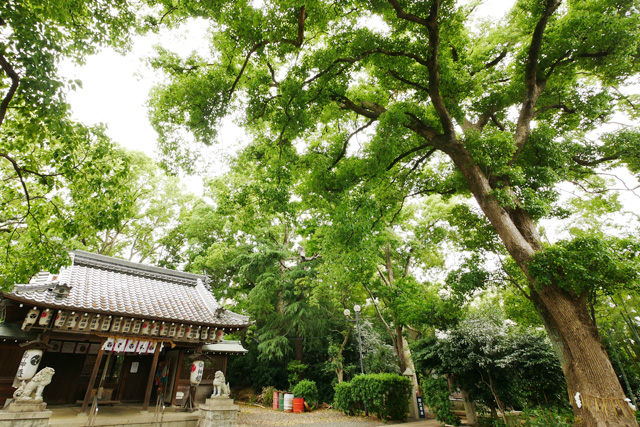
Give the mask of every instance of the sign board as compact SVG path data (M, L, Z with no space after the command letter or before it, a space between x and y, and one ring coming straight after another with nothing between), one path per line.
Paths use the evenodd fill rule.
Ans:
M424 418L426 417L424 407L422 396L418 396L420 395L416 396L418 409L419 418Z

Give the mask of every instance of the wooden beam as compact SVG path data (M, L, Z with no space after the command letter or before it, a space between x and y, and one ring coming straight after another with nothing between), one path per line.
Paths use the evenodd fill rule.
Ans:
M96 358L96 362L95 362L87 388L81 409L81 413L85 413L88 409L89 401L91 398L91 392L93 388L99 369L104 352L103 348L104 344L104 340L101 344L101 346Z
M149 406L149 401L153 384L154 376L156 370L160 352L160 348L162 347L162 342L157 342L153 360L149 374L145 396L143 403L142 411L147 411Z

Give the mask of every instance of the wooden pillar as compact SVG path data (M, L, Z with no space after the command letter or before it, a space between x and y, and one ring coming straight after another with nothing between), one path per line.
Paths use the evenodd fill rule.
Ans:
M176 394L178 390L179 382L181 376L183 359L185 351L184 350L180 350L178 360L176 372L176 378L175 376L174 386L172 391L171 406L175 406L176 404Z
M160 349L163 343L158 342L155 350L153 360L149 374L145 396L143 403L142 411L147 411L149 406L149 401L153 384L154 376L156 370L160 352Z
M99 369L104 351L103 349L104 343L102 341L100 349L97 355L95 364L94 365L85 395L81 410L81 413L85 413L87 411L90 399L91 399L91 392L95 384L95 382Z

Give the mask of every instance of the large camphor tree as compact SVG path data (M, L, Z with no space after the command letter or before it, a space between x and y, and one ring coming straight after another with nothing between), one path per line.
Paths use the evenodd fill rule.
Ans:
M588 256L580 267L582 250L593 255L588 243L562 246L571 267L549 253L539 234L538 220L559 215L558 184L568 181L587 183L605 162L622 162L637 167L638 129L630 128L594 139L592 133L617 113L637 115L638 107L626 88L638 74L640 63L640 6L637 0L519 0L501 24L471 24L473 5L462 6L451 0L223 1L185 1L164 3L163 22L180 22L187 16L211 20L211 56L182 58L163 49L151 63L167 73L167 82L152 93L150 114L171 161L189 157L185 144L213 142L222 118L236 111L253 139L273 144L282 168L298 167L301 197L332 205L340 194L370 193L379 202L381 218L418 195L430 192L471 194L521 272L525 285L520 287L540 315L561 361L577 425L637 425L586 304L594 289L638 280L608 268L592 282L584 272L598 270L598 256ZM632 258L635 252L627 245L613 255Z

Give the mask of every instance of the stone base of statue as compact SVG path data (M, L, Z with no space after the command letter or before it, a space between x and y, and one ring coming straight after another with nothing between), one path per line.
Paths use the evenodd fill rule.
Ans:
M0 427L48 427L51 411L46 410L46 404L41 401L37 402L29 401L13 401L4 410L0 411Z
M23 412L41 412L46 410L47 404L39 400L32 400L30 401L12 401L4 411L14 413Z
M199 405L200 415L198 427L237 427L237 417L239 406L234 404L233 400L227 396L213 396L208 398L204 404Z

